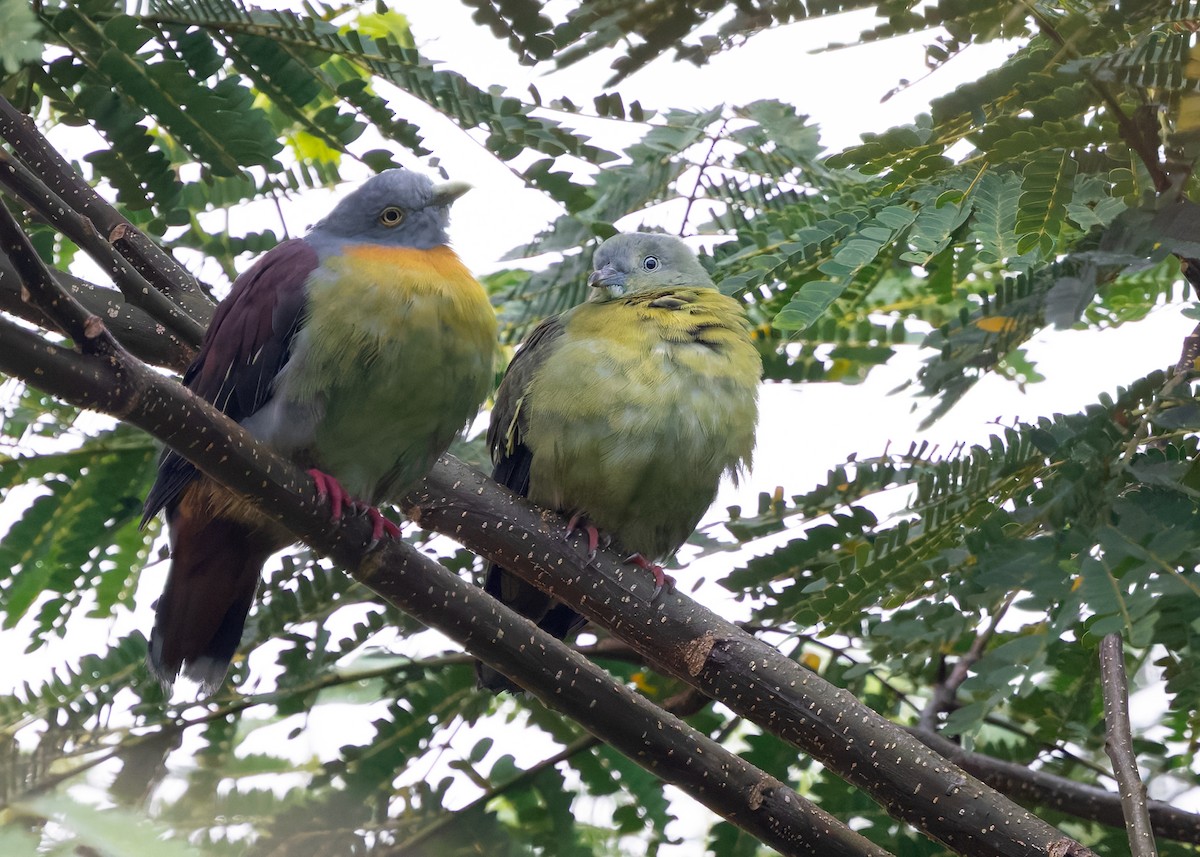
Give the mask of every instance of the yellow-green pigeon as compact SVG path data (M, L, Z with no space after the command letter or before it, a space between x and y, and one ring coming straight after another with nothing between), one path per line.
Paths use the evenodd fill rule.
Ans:
M499 387L488 434L496 480L540 505L589 524L589 544L594 551L598 528L635 562L653 571L660 588L665 579L656 563L675 554L714 500L722 474L735 474L750 463L757 419L757 394L762 368L742 304L715 289L708 274L685 243L666 234L631 233L612 236L596 250L589 300L538 325L524 341ZM487 571L485 590L561 639L584 621L572 610L492 564ZM480 685L493 691L517 689L505 677L481 663L476 665Z
M463 183L437 184L415 172L396 168L374 176L348 196L302 238L281 242L236 279L227 298L219 304L198 356L183 376L185 385L248 429L254 436L310 471L335 520L347 509L371 515L375 538L399 534L373 505L399 496L426 474L436 459L475 415L492 385L497 323L487 295L448 244L449 205L470 187ZM158 604L147 660L153 673L168 685L182 672L211 690L219 685L238 646L266 558L295 540L276 521L207 477L176 452L167 449L161 458L157 480L145 502L145 521L165 508L171 543L171 567Z

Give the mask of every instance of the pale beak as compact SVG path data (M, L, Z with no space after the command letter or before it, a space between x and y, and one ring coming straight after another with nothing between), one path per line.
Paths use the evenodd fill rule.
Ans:
M592 272L587 282L590 287L599 288L614 288L623 289L626 283L626 275L612 265L608 264Z
M448 206L473 187L469 183L460 181L451 181L434 186L432 199L428 205L440 207Z

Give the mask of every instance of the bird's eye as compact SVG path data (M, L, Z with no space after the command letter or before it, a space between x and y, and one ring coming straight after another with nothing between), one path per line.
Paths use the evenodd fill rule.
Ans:
M660 267L660 262L658 258L652 255L647 255L643 261L643 269L647 271L654 271Z
M404 218L404 212L399 208L392 206L384 209L380 214L378 219L379 223L387 227L394 227L400 224Z

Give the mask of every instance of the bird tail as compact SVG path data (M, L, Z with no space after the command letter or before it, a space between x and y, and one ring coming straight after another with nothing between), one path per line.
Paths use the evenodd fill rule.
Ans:
M186 676L201 683L206 692L214 692L221 683L240 641L266 559L281 545L261 529L235 518L198 514L195 505L186 501L167 510L173 556L165 588L155 606L156 614L148 652L149 669L161 683L170 687L181 671Z
M491 595L517 612L535 622L540 628L558 639L564 639L584 625L586 620L572 609L556 601L535 587L528 584L493 563L489 563L486 572L484 589ZM505 691L512 693L521 693L522 689L505 676L480 661L476 661L475 666L478 686L494 693Z

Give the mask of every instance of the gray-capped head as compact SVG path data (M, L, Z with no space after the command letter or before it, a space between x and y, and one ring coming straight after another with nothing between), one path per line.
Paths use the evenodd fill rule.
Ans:
M404 169L392 169L373 176L357 189L340 201L330 213L313 227L307 239L319 243L324 239L340 242L370 243L424 249L449 243L446 229L449 219L449 205L471 187L463 182L435 183L426 176Z
M593 260L593 273L589 276L588 285L596 289L589 299L604 300L628 293L670 286L712 286L712 280L690 248L678 238L665 234L637 232L616 235L608 239L596 250Z

